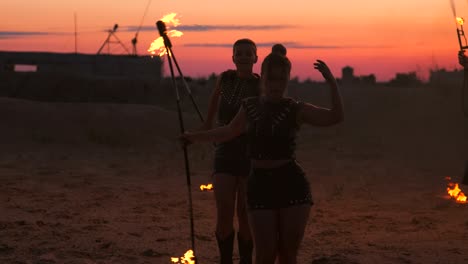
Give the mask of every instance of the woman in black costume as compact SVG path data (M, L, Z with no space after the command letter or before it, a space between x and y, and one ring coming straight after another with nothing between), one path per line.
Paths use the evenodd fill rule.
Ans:
M286 49L281 44L276 46L263 62L261 70L262 95L245 99L239 111L235 117L228 125L211 130L198 132L187 132L180 137L186 143L201 141L223 142L246 132L248 139L248 156L251 161L251 169L247 182L247 194L248 216L255 246L255 259L257 264L274 264L276 257L281 264L293 264L297 263L298 250L303 237L311 206L313 203L307 178L295 158L296 138L297 133L303 123L318 126L330 126L343 121L343 109L341 99L336 81L328 66L321 60L317 60L314 64L315 69L321 72L330 87L332 107L329 109L298 101L284 96L290 76L291 64L286 55Z

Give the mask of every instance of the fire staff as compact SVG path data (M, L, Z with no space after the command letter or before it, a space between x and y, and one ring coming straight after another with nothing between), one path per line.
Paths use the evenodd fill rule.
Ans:
M462 95L462 99L464 102L465 98L464 97L468 90L468 80L467 82L468 74L468 59L466 55L465 54L465 50L463 49L459 51L458 56L458 60L460 65L463 66L464 70L464 80L462 90L464 92ZM467 185L468 185L468 159L465 163L465 169L462 184ZM465 106L463 103L462 107L464 108Z

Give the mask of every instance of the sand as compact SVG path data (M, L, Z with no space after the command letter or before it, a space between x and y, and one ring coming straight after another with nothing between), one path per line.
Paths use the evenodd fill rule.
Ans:
M170 263L170 257L181 257L190 247L190 225L187 184L182 150L176 139L179 130L176 112L155 106L106 104L48 103L6 98L0 99L0 263ZM468 204L460 204L449 198L446 191L446 175L459 182L466 158L468 122L460 113L450 97L439 98L433 93L399 93L392 97L376 97L371 100L358 99L364 94L375 94L364 90L346 105L347 115L344 123L330 128L304 127L300 134L298 159L307 173L315 200L299 256L299 263L329 264L334 263L468 263ZM211 144L197 144L189 147L196 248L199 263L215 263L218 259L214 235L215 213L213 193L200 191L198 186L210 181L212 154ZM196 127L198 122L194 115L187 115L186 127Z

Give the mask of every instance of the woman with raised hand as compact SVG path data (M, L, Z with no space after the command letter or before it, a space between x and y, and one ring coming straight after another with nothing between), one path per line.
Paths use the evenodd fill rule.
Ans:
M330 87L331 99L331 109L324 108L285 97L285 93L290 78L291 64L286 55L286 49L281 45L276 44L263 62L261 69L261 96L252 97L244 100L239 111L232 121L225 126L211 130L185 133L181 136L181 140L186 143L204 141L225 142L246 132L248 140L248 156L251 161L251 168L247 183L247 201L249 222L254 241L256 264L274 264L276 257L281 264L296 264L298 252L305 230L310 210L313 203L309 183L304 172L296 160L295 154L297 133L303 123L315 126L330 126L343 121L343 110L341 98L335 78L326 64L318 59L314 64L314 68L321 72Z

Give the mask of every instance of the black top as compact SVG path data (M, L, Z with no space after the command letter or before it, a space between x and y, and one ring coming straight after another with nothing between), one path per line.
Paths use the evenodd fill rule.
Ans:
M226 125L230 123L237 113L239 111L242 100L249 97L258 96L259 94L259 77L256 73L250 78L238 78L236 70L227 70L221 74L221 83L220 90L221 96L219 104L218 115L218 120L219 125Z
M253 74L250 78L239 78L235 70L227 70L221 74L220 95L220 99L218 109L217 122L219 126L221 126L229 124L238 112L240 108L242 101L246 98L259 95L259 83L260 78L257 74ZM229 141L223 142L216 145L216 150L215 154L217 158L233 160L241 158L246 159L246 148L247 140L245 134L243 134Z
M252 159L264 160L291 159L295 159L296 139L299 128L297 121L297 114L302 104L290 98L284 98L278 101L273 102L261 97L254 97L243 100L243 105L247 118L248 153Z

